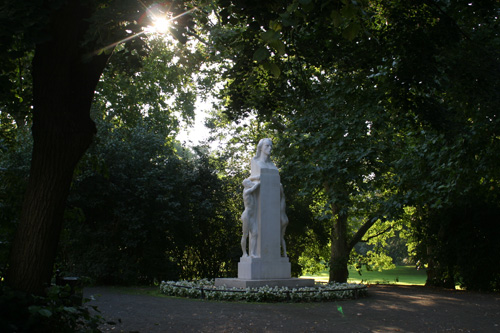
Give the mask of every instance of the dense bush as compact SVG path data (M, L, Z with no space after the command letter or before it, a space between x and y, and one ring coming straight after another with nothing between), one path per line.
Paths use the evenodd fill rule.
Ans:
M430 215L427 220L419 222L417 236L421 241L420 255L429 261L428 278L427 284L454 288L456 283L469 290L496 291L500 290L500 266L493 260L496 254L500 253L500 223L500 208L497 203L485 201L481 196L462 198L460 204Z
M165 141L162 135L149 130L146 123L132 129L118 128L103 134L106 138L99 141L89 152L80 166L70 194L66 216L66 226L60 248L60 269L73 274L90 276L97 283L113 284L118 283L152 283L166 279L212 277L235 273L234 260L237 243L228 239L237 239L237 219L228 207L231 203L228 181L218 175L211 159L200 149L194 153L176 151L175 146Z

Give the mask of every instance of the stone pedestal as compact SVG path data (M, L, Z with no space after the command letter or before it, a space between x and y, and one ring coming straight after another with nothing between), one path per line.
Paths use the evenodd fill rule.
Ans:
M281 259L280 248L280 177L277 169L272 169L262 168L260 171L260 189L258 194L257 209L258 232L257 251L257 255L265 261L271 261Z
M291 265L287 257L280 257L273 260L262 258L241 257L238 266L238 278L241 279L287 279L291 277Z
M277 169L272 169L262 168L260 171L260 188L257 197L257 219L258 227L257 250L256 257L241 257L238 267L238 278L245 279L285 279L291 277L291 266L287 257L281 257L280 244L280 177Z
M224 286L228 288L256 288L265 286L274 287L300 288L301 287L314 287L314 279L291 278L285 279L255 279L251 280L235 278L219 278L215 280L215 286Z

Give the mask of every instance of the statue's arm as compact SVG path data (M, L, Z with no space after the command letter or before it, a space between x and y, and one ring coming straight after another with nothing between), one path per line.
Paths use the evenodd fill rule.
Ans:
M254 185L249 189L248 188L248 193L255 191L260 185L260 183L257 183Z

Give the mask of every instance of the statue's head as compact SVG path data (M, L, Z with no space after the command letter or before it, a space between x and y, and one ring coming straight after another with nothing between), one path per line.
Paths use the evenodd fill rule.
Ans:
M260 158L262 151L262 149L267 142L272 148L272 140L269 138L264 138L260 140L257 146L257 149L255 159L256 159ZM269 157L268 155L268 159L269 161Z

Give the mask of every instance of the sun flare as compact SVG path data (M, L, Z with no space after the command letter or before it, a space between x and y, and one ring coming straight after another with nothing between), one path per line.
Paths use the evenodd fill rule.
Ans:
M169 28L170 24L170 21L165 17L157 17L153 19L153 28L155 32L163 34L167 32Z

